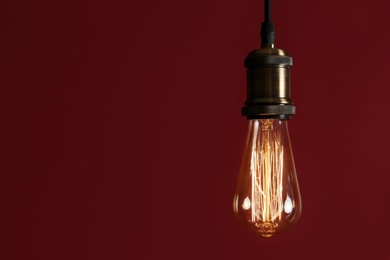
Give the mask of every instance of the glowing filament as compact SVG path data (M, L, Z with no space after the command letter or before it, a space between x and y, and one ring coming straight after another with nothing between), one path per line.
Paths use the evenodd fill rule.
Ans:
M273 120L261 120L261 127L257 121L254 133L254 140L252 147L251 174L252 178L252 206L251 210L252 218L252 222L264 222L258 227L269 229L271 230L278 225L273 223L276 219L281 217L281 214L283 210L282 185L283 173L283 148L280 144L280 133L273 129ZM259 127L261 130L260 138L256 138L259 136Z

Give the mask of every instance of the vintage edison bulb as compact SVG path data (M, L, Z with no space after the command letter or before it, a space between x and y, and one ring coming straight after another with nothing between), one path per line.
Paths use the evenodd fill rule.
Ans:
M274 235L285 231L291 228L299 219L301 212L301 200L290 141L287 125L287 120L271 119L254 119L249 121L249 129L245 145L243 157L236 190L233 203L233 208L236 216L242 225L264 237L270 237Z

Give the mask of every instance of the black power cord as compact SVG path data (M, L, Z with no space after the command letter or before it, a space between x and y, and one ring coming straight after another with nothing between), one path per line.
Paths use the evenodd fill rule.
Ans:
M264 22L262 23L261 30L260 34L261 36L262 45L270 45L274 44L274 40L275 36L274 26L271 20L271 0L264 0Z

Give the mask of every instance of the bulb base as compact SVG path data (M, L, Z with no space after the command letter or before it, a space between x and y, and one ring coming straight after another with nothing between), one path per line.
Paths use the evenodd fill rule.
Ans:
M291 99L290 88L290 69L292 65L292 58L283 50L274 48L274 44L265 44L260 49L250 52L245 60L245 66L247 69L247 98L245 105L242 109L242 115L246 116L250 119L272 118L289 119L295 112L295 108Z

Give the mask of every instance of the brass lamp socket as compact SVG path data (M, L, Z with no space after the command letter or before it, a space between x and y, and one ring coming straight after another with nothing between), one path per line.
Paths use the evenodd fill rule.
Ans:
M245 66L247 69L247 98L245 105L242 109L242 115L247 116L248 119L271 118L286 119L290 119L291 115L295 114L295 108L291 99L290 88L290 69L292 65L292 58L283 50L274 48L273 44L264 45L259 49L250 52L245 60Z

